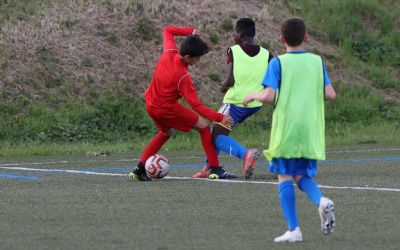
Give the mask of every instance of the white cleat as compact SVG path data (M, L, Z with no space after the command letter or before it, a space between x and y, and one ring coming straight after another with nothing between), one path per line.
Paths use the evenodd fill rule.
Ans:
M334 230L336 224L335 221L334 209L334 205L333 201L325 197L321 197L321 198L318 210L320 215L321 221L321 230L324 235L330 235Z
M298 242L303 242L302 233L299 227L296 227L295 230L291 231L287 231L282 235L274 239L274 242L291 242L289 243Z

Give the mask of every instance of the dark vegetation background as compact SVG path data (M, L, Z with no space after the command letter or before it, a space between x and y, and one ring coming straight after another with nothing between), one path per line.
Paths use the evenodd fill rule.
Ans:
M103 0L0 0L0 139L3 145L50 145L66 143L133 143L145 141L156 131L144 110L143 93L150 79L162 46L162 27L166 25L191 25L202 31L206 40L212 45L212 51L202 58L202 62L191 70L200 95L204 101L214 108L218 108L223 96L218 90L226 74L226 50L233 42L232 36L235 22L239 17L251 17L257 22L257 41L275 55L285 52L278 42L279 24L284 18L294 15L304 17L312 39L306 48L323 56L338 94L337 102L327 103L327 122L328 144L377 143L399 143L400 123L400 3L393 0L306 1L224 0L187 1ZM271 107L266 107L262 112L236 131L236 136L256 144L265 144L270 124ZM254 131L267 134L261 143ZM188 145L177 140L177 149ZM116 151L133 150L122 147Z

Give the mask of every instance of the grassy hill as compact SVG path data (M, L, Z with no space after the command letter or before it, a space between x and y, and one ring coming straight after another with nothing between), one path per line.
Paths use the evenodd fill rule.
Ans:
M317 1L264 1L260 0L242 1L206 1L85 0L31 0L2 0L0 6L0 140L4 142L2 152L7 148L33 144L36 148L44 143L78 143L93 145L125 142L134 145L127 149L125 145L115 151L125 151L140 148L155 129L144 112L142 95L148 83L157 59L161 51L161 30L164 25L191 25L202 31L206 39L212 46L212 51L202 59L201 63L191 70L201 98L217 109L222 97L217 88L226 74L226 50L232 43L233 26L237 19L246 16L251 17L257 22L257 41L276 55L283 53L283 48L278 42L279 24L284 18L294 15L302 16L308 25L312 39L306 48L323 56L339 96L337 102L327 104L328 144L375 143L398 143L400 122L400 29L400 9L398 1L383 0ZM271 108L267 107L261 114L253 118L245 128L234 132L246 142L259 145L259 139L250 132L269 130ZM186 137L190 135L181 136L174 148L186 147Z

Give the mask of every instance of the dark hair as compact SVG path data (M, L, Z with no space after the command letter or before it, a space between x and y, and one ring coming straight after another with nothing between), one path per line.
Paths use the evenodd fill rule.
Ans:
M293 17L285 20L281 23L281 33L285 39L286 43L290 46L297 46L301 44L303 42L304 36L306 32L306 27L304 22L301 18L297 17Z
M256 32L255 26L255 22L250 18L240 18L236 23L236 24L235 30L237 33L242 32L245 37L254 37Z
M207 44L201 39L199 35L190 35L185 38L185 39L180 45L180 55L183 56L188 55L193 58L194 57L199 57L204 55L208 53L209 52L209 48Z

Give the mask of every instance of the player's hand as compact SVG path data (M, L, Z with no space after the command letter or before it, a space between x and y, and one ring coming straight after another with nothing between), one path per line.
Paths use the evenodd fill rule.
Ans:
M201 35L201 32L199 30L195 29L194 29L192 33L192 35Z
M244 106L247 106L247 104L254 100L254 95L252 94L250 94L246 96L242 103L243 103Z
M222 120L222 123L225 125L232 126L234 123L234 121L232 117L228 114L224 116Z

